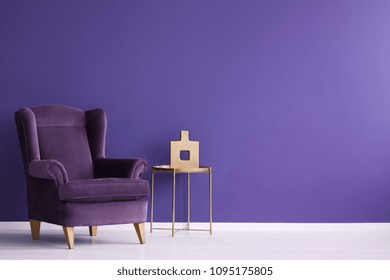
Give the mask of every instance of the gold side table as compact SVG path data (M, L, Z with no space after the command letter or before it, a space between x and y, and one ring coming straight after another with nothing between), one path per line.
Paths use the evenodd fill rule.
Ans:
M151 207L150 216L151 214L150 223L150 232L152 233L153 229L160 230L172 230L172 237L174 237L175 231L181 230L204 231L209 231L212 235L212 168L209 166L201 166L193 168L186 167L182 168L174 168L169 165L162 165L158 166L152 166L151 193ZM209 173L209 205L210 225L210 229L190 229L190 173ZM154 199L154 178L156 172L165 172L172 173L172 228L154 228L153 225ZM187 227L180 229L175 229L175 204L176 182L176 173L187 173L187 206L188 210L187 221Z

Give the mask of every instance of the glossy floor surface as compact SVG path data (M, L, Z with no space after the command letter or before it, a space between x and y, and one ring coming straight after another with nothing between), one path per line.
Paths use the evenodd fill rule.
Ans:
M59 260L74 259L79 260L108 259L117 260L128 259L139 260L178 259L182 260L195 259L228 259L233 260L237 259L300 260L320 259L327 260L355 259L363 260L390 259L390 224L386 223L380 224L233 224L214 224L214 231L212 236L208 232L178 231L173 239L169 231L157 230L150 233L148 224L146 224L146 244L140 246L133 225L102 226L98 228L97 236L89 236L87 227L75 227L75 246L72 251L67 248L62 228L58 226L42 223L40 240L36 241L31 240L29 222L0 222L0 259L16 260L21 259L54 259Z

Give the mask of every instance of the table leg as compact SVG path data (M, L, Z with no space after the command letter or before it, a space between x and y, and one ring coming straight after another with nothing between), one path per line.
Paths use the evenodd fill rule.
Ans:
M175 171L173 171L172 186L172 237L174 237L175 229L175 191L176 189L175 184L175 180L176 176Z
M187 173L187 209L188 207L187 212L187 226L189 230L190 228L190 173Z
M152 234L153 226L153 221L154 205L154 171L152 170L151 187L151 201L150 218L150 231Z
M210 216L210 236L212 233L212 171L210 168L209 177L209 200Z

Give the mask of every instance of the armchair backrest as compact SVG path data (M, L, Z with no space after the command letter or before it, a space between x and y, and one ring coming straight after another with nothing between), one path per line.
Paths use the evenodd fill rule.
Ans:
M94 158L104 157L106 128L106 116L103 110L98 109L86 111L62 105L48 105L32 108L21 108L15 115L18 132L26 173L30 161L36 159L54 159L62 163L66 170L70 181L82 179L87 179L94 178L93 163Z

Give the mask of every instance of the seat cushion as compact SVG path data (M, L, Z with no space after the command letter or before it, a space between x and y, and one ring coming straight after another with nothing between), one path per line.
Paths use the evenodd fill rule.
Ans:
M86 179L73 181L59 186L59 197L61 201L68 202L101 202L122 201L141 199L149 194L149 186L148 181L140 179L116 178L105 178L101 179Z

